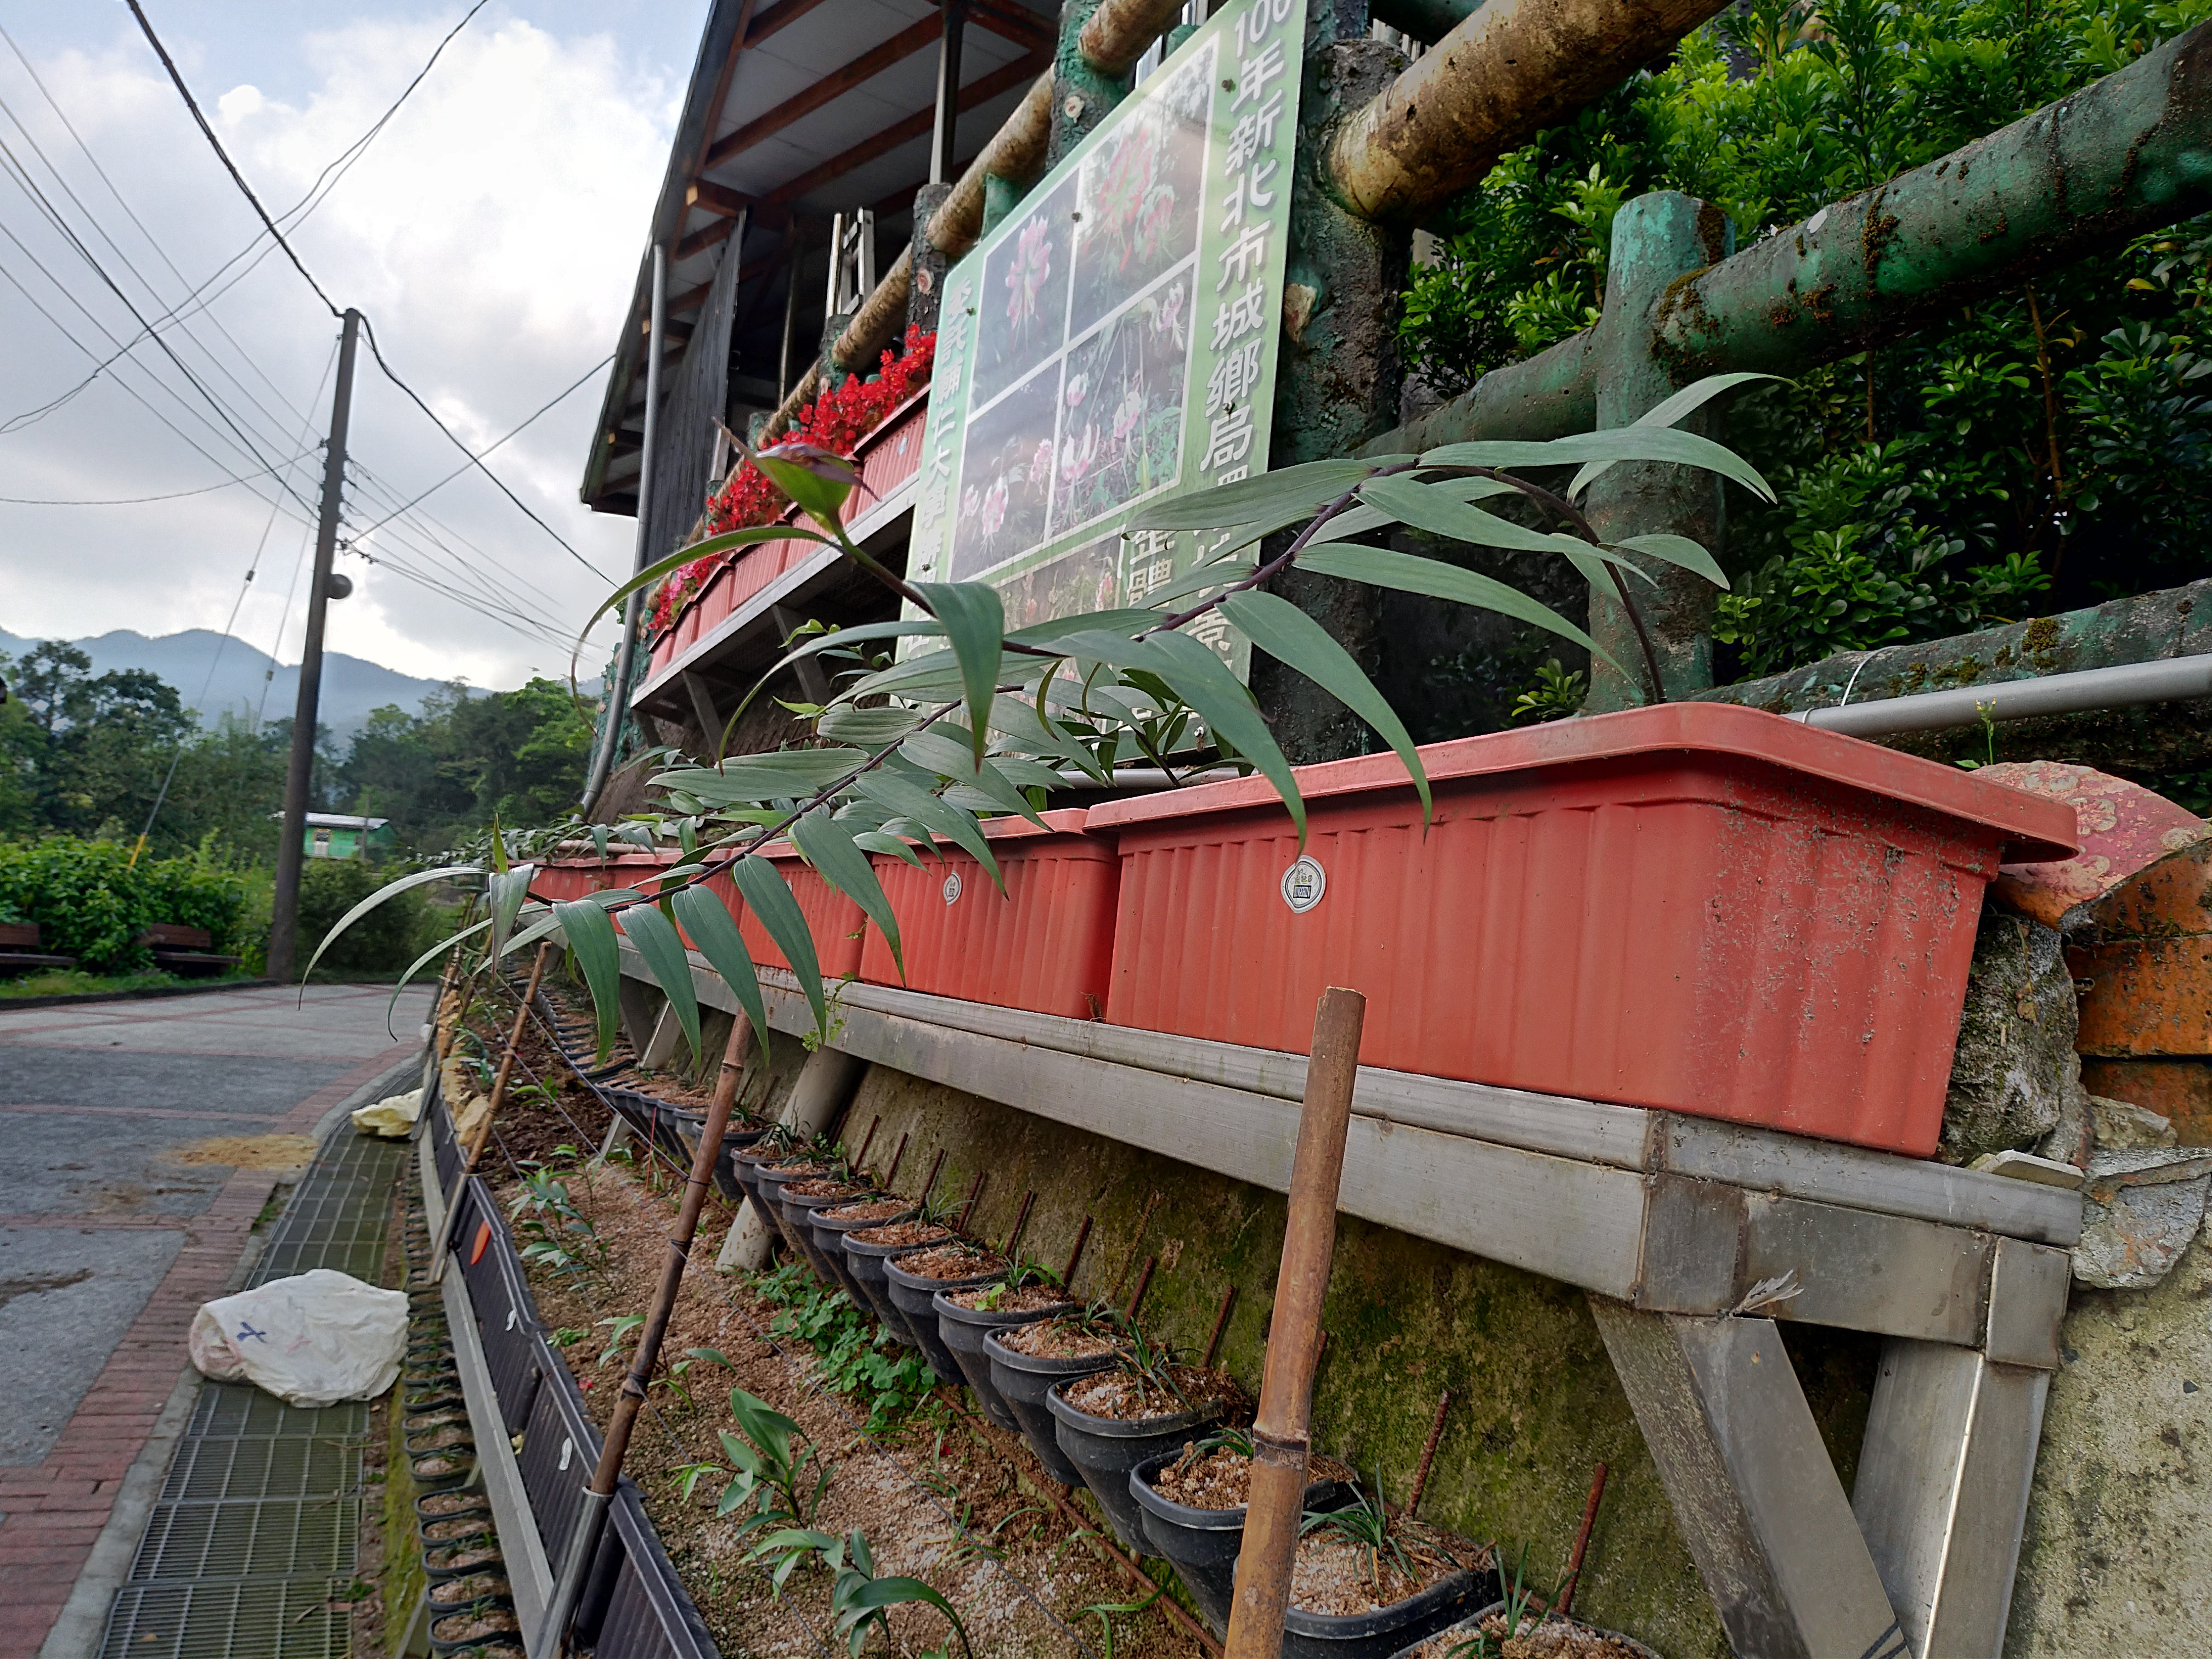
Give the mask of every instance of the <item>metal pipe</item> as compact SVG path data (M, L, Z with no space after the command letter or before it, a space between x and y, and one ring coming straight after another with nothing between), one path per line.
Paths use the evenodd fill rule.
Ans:
M1109 79L1127 76L1155 41L1182 18L1186 0L1104 0L1079 29L1077 42L1078 51L1091 68Z
M642 1407L682 1279L743 1073L743 1053L753 1033L748 1018L741 1012L735 1017L669 1245L662 1276L607 1430L601 1454L570 1536L535 1650L550 1654L559 1650L617 1486L638 1413Z
M794 218L785 232L791 243L787 257L787 293L779 361L779 404L788 396L792 386L792 362L794 356L802 252L798 245L800 222Z
M666 299L666 249L658 242L653 246L649 334L647 352L647 386L637 500L637 529L632 572L643 569L659 554L650 542L650 526ZM633 592L624 606L623 631L613 684L609 689L607 722L594 752L591 771L580 806L580 816L590 817L609 775L628 705L643 593Z
M965 0L942 0L943 22L939 42L934 126L928 182L933 185L945 183L953 167L966 9Z
M1488 0L1338 130L1320 169L1345 207L1369 219L1401 221L1417 218L1482 178L1504 153L1567 119L1724 8L1725 0Z
M1854 736L1869 737L1971 726L1983 720L2005 721L2212 696L2212 653L2113 666L1819 708L1789 716L1806 724Z
M1310 1450L1311 1389L1322 1340L1321 1322L1334 1249L1337 1208L1366 999L1356 991L1332 987L1323 993L1317 1011L1291 1182L1287 1221L1258 1408L1253 1427L1249 1495L1226 1640L1229 1659L1276 1659L1281 1650Z

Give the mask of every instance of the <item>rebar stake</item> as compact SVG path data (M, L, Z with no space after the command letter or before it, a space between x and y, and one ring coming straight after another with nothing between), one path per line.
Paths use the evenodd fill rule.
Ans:
M1563 1618L1569 1615L1595 1518L1607 1479L1607 1466L1601 1461L1595 1465L1593 1480L1571 1555L1567 1575L1554 1610Z
M1062 1277L1063 1286L1072 1291L1074 1277L1092 1227L1093 1218L1086 1212L1080 1224Z
M1451 1395L1448 1388L1440 1394L1404 1511L1409 1518L1416 1514L1425 1492Z
M1201 1370L1211 1370L1237 1295L1237 1288L1233 1284L1224 1288L1200 1364Z
M902 1133L889 1170L882 1184L888 1189L893 1187L908 1141L908 1134Z
M1014 1259L1015 1249L1028 1220L1036 1195L1035 1189L1030 1189L1024 1194L1018 1208L1017 1217L1000 1252L1012 1262Z
M1158 1259L1156 1255L1147 1255L1139 1275L1138 1281L1125 1310L1125 1318L1133 1321L1150 1285Z

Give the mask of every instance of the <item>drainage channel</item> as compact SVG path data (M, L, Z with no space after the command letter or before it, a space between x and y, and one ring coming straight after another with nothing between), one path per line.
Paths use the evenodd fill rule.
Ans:
M362 1463L371 1407L358 1401L321 1409L295 1409L249 1384L205 1382L130 1571L110 1612L100 1659L343 1659L349 1652L349 1589L354 1583L362 1505ZM393 1188L411 1145L357 1135L343 1121L329 1133L274 1228L248 1282L256 1285L322 1267L378 1282Z

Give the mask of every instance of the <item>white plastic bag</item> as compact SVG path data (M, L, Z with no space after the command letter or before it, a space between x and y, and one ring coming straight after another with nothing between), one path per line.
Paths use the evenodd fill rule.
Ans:
M392 1389L404 1358L408 1318L406 1294L380 1289L335 1271L319 1268L204 1304L196 1316L188 1338L191 1361L204 1375L220 1381L249 1381L295 1407L319 1407L349 1400L373 1398Z
M351 1113L351 1123L357 1132L395 1139L404 1139L419 1116L423 1090L420 1088L389 1096Z

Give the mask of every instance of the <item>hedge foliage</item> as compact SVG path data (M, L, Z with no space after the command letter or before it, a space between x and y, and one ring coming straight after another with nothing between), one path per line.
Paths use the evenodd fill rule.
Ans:
M232 951L246 906L246 884L239 875L220 866L210 846L192 855L154 861L142 858L133 869L128 845L57 836L33 842L0 842L0 911L40 925L43 949L76 957L85 969L114 973L145 967L151 958L137 939L155 922L170 922L207 929L218 952Z

